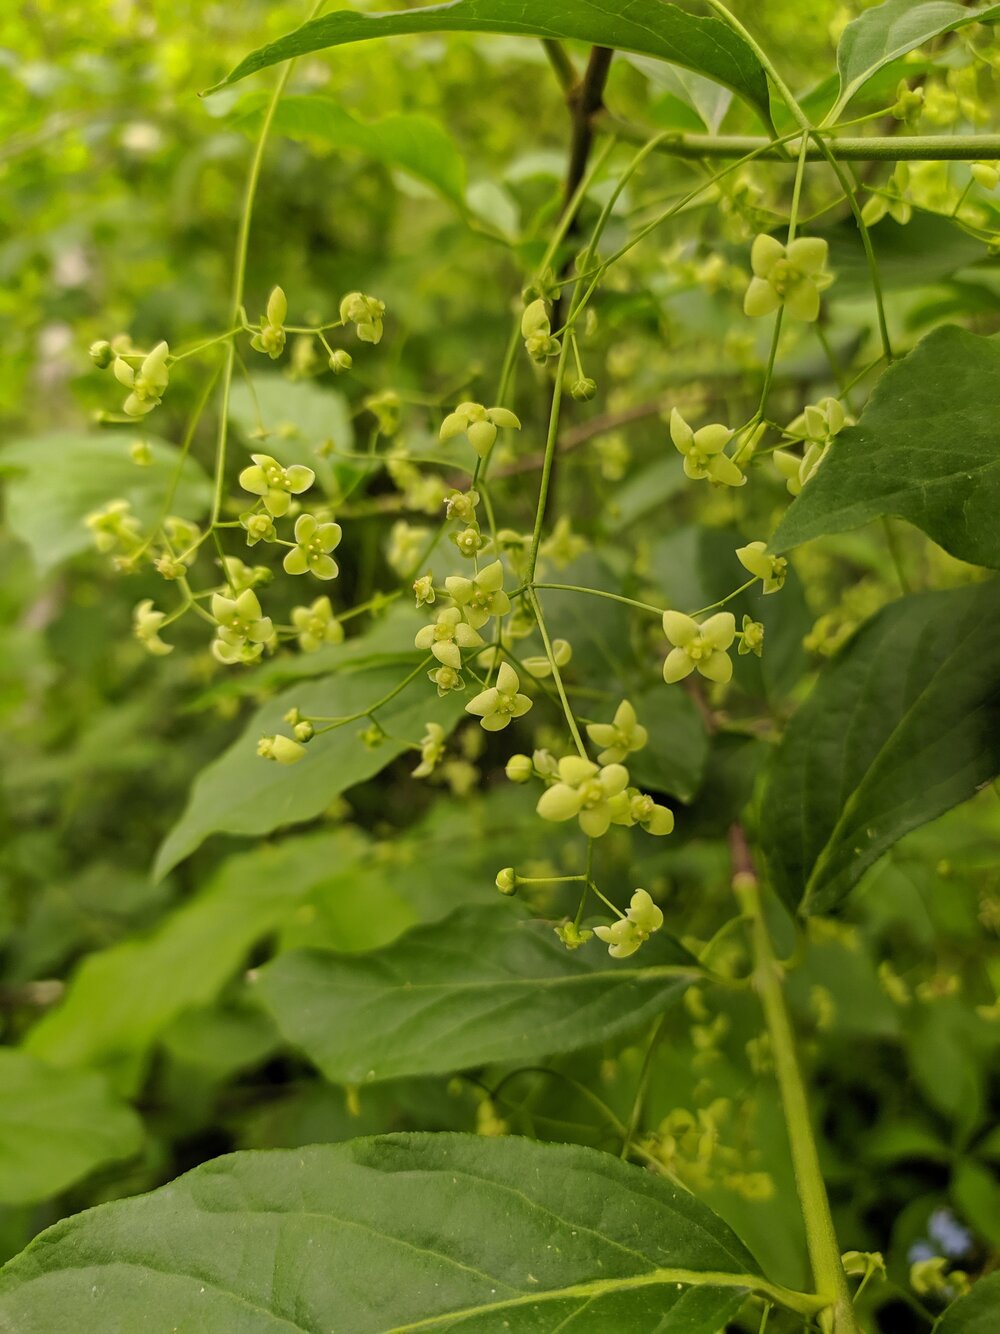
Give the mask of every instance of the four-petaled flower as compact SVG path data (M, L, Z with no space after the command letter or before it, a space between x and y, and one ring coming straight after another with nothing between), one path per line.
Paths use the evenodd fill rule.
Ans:
M598 926L594 928L595 935L609 945L609 956L619 959L628 957L636 952L652 933L663 925L663 914L645 889L637 889L631 899L627 913L609 926Z
M445 750L445 734L444 729L440 724L429 722L426 726L425 734L420 742L421 762L413 771L413 778L424 778L430 775L443 757Z
M758 657L762 656L765 634L765 628L763 624L752 619L752 618L744 614L738 650L739 655L746 655L753 654Z
M458 435L465 434L479 456L484 458L495 442L499 428L520 429L521 423L514 413L502 407L487 408L480 404L469 402L463 402L443 420L438 437L443 443ZM478 497L474 491L470 495ZM448 517L452 517L450 507Z
M306 747L298 741L281 734L260 737L257 748L257 755L262 758L268 759L286 766L294 764L304 758L307 753Z
M466 711L480 718L481 727L492 732L506 728L512 719L521 717L532 708L532 701L526 696L519 693L519 677L509 663L503 663L499 668L496 685L483 691L466 705Z
M252 348L268 355L272 360L278 358L284 349L286 340L284 324L287 313L287 301L281 287L276 286L272 291L268 300L265 316L261 317L259 329L250 340Z
M273 457L262 454L252 454L253 465L240 472L239 484L243 489L262 498L265 507L272 516L279 517L287 513L291 502L291 496L301 494L310 488L316 478L313 470L304 465L295 464L285 468Z
M162 656L173 651L174 646L163 641L159 636L159 631L165 619L165 612L155 610L152 599L144 599L137 604L133 613L133 629L135 636L151 654Z
M648 730L638 723L635 710L628 700L623 700L618 706L612 724L588 724L586 731L595 745L603 747L597 758L600 764L620 763L632 752L642 749L648 742Z
M733 435L732 429L720 424L711 424L694 431L675 407L671 412L670 433L674 445L683 456L684 473L693 480L707 478L714 482L734 487L741 486L746 482L746 478L737 465L723 451Z
M292 623L298 633L298 643L303 652L311 653L317 651L325 644L335 645L343 642L345 635L343 626L334 614L329 597L323 595L314 600L310 606L298 606L293 609L291 615Z
M675 821L672 811L666 807L657 805L649 795L641 793L638 789L629 788L629 818L632 823L640 825L647 833L656 836L667 835L673 831Z
M473 629L480 629L492 617L503 616L510 611L510 599L503 590L504 574L502 563L498 560L487 566L471 579L458 576L448 576L445 581L447 590L457 605L463 608L467 620Z
M334 578L339 574L339 566L329 553L337 547L342 537L342 528L335 522L320 523L316 517L310 514L301 514L296 521L294 531L296 546L287 552L283 560L283 567L289 575L300 575L308 571L318 578L326 580Z
M442 665L428 671L428 677L437 687L438 696L442 697L453 691L465 690L465 682L459 671L449 666Z
M131 390L123 405L123 410L128 416L140 417L149 413L160 403L169 378L166 362L169 350L167 342L161 341L143 359L137 371L122 357L117 357L113 364L113 374L122 385Z
M557 781L547 788L538 801L536 811L543 819L559 822L578 817L580 828L591 838L602 837L613 821L628 819L629 799L627 792L629 772L620 764L612 764L601 767L582 756L571 755L558 760Z
M820 294L833 282L833 275L825 269L829 245L823 238L809 237L796 238L786 246L770 235L762 234L756 237L751 248L751 264L753 276L745 294L744 313L751 317L766 316L784 306L792 318L808 321L817 319L820 307Z
M249 662L260 656L263 644L272 638L273 630L271 618L263 616L260 602L252 589L245 589L234 599L218 593L213 596L211 606L212 614L218 624L217 637L212 646L213 655L222 663Z
M781 590L787 576L788 564L786 559L768 554L765 542L756 541L736 550L737 557L746 570L762 581L764 595Z
M712 682L725 683L731 679L733 668L727 653L736 636L735 618L730 612L718 612L700 624L691 617L679 612L667 610L663 615L663 627L665 635L673 646L664 663L663 673L666 683L677 682L696 670Z
M462 620L460 608L454 607L443 610L438 614L434 623L422 627L417 633L414 643L418 649L429 650L440 663L457 671L461 669L461 649L482 648L484 640L472 626Z
M363 342L379 344L383 333L383 317L385 313L385 303L378 299L356 291L345 295L340 304L340 318L345 323L351 323L355 325L358 338Z

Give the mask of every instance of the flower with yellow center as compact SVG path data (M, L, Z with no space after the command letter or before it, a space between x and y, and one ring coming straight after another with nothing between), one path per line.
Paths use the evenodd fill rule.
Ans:
M821 293L833 282L833 276L825 268L829 245L823 238L799 237L785 245L770 235L762 234L756 237L751 248L751 264L753 276L744 297L744 313L751 317L766 316L784 307L792 318L811 322L818 318Z
M613 958L620 959L628 957L635 953L651 934L661 927L664 919L663 914L646 890L640 888L633 893L627 913L609 926L598 926L594 928L595 935L609 945L609 955Z
M664 663L663 674L667 684L680 681L696 670L703 676L716 683L725 683L731 679L733 668L727 653L736 636L735 618L730 612L719 612L700 624L691 617L679 612L667 610L663 615L664 634L673 646Z
M580 756L572 755L560 759L557 768L557 779L541 796L536 807L537 813L544 819L559 823L577 817L584 833L593 838L603 836L613 821L627 815L629 806L627 769L620 764L610 764L602 767Z
M670 425L671 440L683 457L684 473L693 480L708 479L719 484L737 487L745 484L746 478L735 463L723 452L733 435L732 429L720 424L711 424L694 431L675 407L671 412Z
M768 554L765 542L756 541L736 550L737 557L746 570L762 581L764 595L781 590L787 576L788 564L786 559Z
M481 648L485 641L472 627L461 619L461 612L457 607L441 610L434 623L421 627L415 638L415 647L422 650L429 650L440 663L457 671L461 669L461 649Z
M508 663L502 663L499 669L496 686L487 688L466 705L466 711L480 718L481 726L488 731L497 731L505 729L513 719L523 716L532 706L531 700L519 692L519 676Z
M504 574L502 563L498 560L485 567L471 579L458 576L448 576L445 581L446 589L457 605L463 609L466 619L473 629L479 630L490 618L506 615L510 610L510 599L503 590Z

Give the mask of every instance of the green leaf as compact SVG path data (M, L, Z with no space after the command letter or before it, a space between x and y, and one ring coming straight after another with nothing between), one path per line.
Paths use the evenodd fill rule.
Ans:
M364 667L353 673L342 673L319 680L299 683L269 700L252 718L243 734L195 779L186 809L157 852L154 874L161 877L197 848L210 834L225 833L260 836L287 825L301 823L319 816L339 794L375 775L419 740L429 720L451 730L462 715L464 699L437 698L423 671L377 713L389 736L380 745L370 748L362 738L369 724L365 716L372 706L404 681L420 660L418 656L403 663ZM291 707L299 707L305 716L359 717L331 731L317 735L309 745L307 756L291 768L260 759L256 752L260 736L288 730L282 719Z
M30 547L36 566L42 574L75 554L93 549L93 539L84 522L87 515L104 507L112 499L126 499L144 526L154 524L160 516L164 500L181 463L181 452L174 446L140 433L150 446L152 461L147 467L135 464L128 450L138 431L127 437L119 433L88 434L61 432L14 442L0 450L0 475L11 473L5 485L7 522L12 532ZM206 513L211 501L211 484L197 461L185 459L170 512L196 521Z
M952 1304L935 1325L933 1334L994 1334L1000 1324L1000 1273L992 1273L976 1282L969 1293Z
M923 0L922 4L908 0L887 0L882 4L867 10L845 28L838 47L837 58L840 75L840 93L825 123L834 123L856 93L871 77L886 65L934 38L974 22L991 22L1000 19L1000 4L990 4L973 10L949 0Z
M438 121L427 115L406 113L388 116L376 122L364 122L355 118L334 99L317 95L285 96L278 105L273 122L273 130L290 138L316 140L332 145L338 150L354 150L389 167L397 168L426 183L461 210L465 209L466 167L453 141ZM237 114L249 112L245 119L255 129L262 118L268 94L256 94L239 108Z
M239 1331L243 1334L348 1330L353 1334L426 1329L553 1331L570 1323L582 1332L716 1334L752 1290L812 1310L814 1303L764 1281L753 1258L727 1226L688 1192L604 1153L581 1147L442 1133L390 1135L301 1149L235 1154L210 1162L147 1196L113 1202L55 1225L6 1267L0 1280L0 1326L24 1334L49 1334L82 1326L103 1331Z
M359 41L400 34L452 31L499 33L555 39L570 39L652 56L693 70L729 87L769 121L768 83L758 59L744 40L719 19L695 17L662 0L632 0L625 11L617 0L555 0L536 9L520 0L453 0L421 9L368 15L341 11L318 18L248 55L215 89L222 88L266 67L312 52Z
M841 432L821 468L790 507L770 543L779 552L820 536L855 528L877 517L890 514L910 521L957 558L989 567L1000 568L1000 435L997 430L995 388L1000 372L1000 341L946 325L925 337L910 354L887 371L877 385L856 426Z
M70 1072L52 1069L20 1050L0 1049L0 1087L4 1088L0 1108L0 1205L27 1204L56 1195L102 1164L129 1157L138 1151L143 1137L142 1122L131 1110L111 1095L104 1080L94 1073Z
M868 867L904 834L965 800L1000 770L1000 580L983 584L911 596L888 606L870 620L825 671L812 694L792 720L776 756L762 802L760 835L768 867L778 892L790 909L821 914L838 905Z
M598 942L570 952L557 940L551 924L525 920L511 904L461 908L442 922L416 928L379 953L349 956L306 951L286 953L257 973L261 998L286 1037L304 1050L330 1081L348 1083L385 1080L406 1075L442 1074L495 1061L526 1062L587 1046L633 1029L675 1000L698 972L696 961L674 940L658 932L633 959L616 962Z
M650 732L647 746L627 757L626 762L632 781L643 789L670 794L685 802L690 802L700 786L708 759L709 740L701 714L692 699L683 690L669 690L662 683L630 697L640 722ZM600 713L600 721L611 721L611 709Z
M347 829L299 837L274 846L265 844L227 860L204 890L168 916L153 933L89 954L73 978L63 1001L32 1028L24 1045L32 1054L57 1066L99 1066L113 1074L119 1087L134 1088L142 1068L142 1058L164 1030L186 1010L207 1005L243 965L252 946L289 918L313 888L339 878L351 881L351 892L363 906L367 894L354 875L368 848L364 840Z
M887 292L908 292L926 290L940 298L939 284L966 268L988 259L988 251L982 240L958 228L946 217L919 212L904 226L887 217L869 231L883 289ZM819 232L829 243L829 265L836 276L835 293L838 300L872 301L871 272L860 235L852 218ZM841 358L852 351L849 345L840 351ZM810 378L822 379L822 371L817 371Z

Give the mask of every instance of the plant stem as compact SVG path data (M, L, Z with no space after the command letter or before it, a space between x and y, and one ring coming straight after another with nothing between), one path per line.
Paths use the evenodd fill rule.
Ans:
M836 161L975 161L1000 157L1000 135L832 136L824 140ZM753 153L757 158L791 165L795 161L779 144L762 136L722 135L669 132L658 137L654 151L686 159L734 158ZM644 144L650 137L647 129L602 111L595 116L595 123L625 142ZM807 151L808 161L825 160L826 156L814 142Z
M831 1304L820 1316L821 1326L830 1334L861 1334L844 1270L812 1126L807 1093L796 1050L795 1039L783 987L783 972L775 953L763 910L759 883L751 862L744 833L737 824L730 829L734 892L747 922L753 961L752 981L763 1008L791 1151L796 1183L805 1226L808 1250L817 1294Z

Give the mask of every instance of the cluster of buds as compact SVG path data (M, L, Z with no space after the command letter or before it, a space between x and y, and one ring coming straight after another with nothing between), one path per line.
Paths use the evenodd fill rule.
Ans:
M469 578L448 576L443 593L451 603L439 611L432 622L422 627L415 636L415 647L432 653L438 664L427 673L441 696L464 688L462 651L486 649L486 644L479 632L491 617L502 618L512 610L510 600L504 589L504 568L498 559ZM522 708L517 690L508 698L509 677L504 675L502 690L499 678L496 687L488 688L469 707L481 720L486 730L497 730L528 710L530 701ZM434 588L432 576L428 574L417 579L413 586L418 606L436 603L440 591Z

